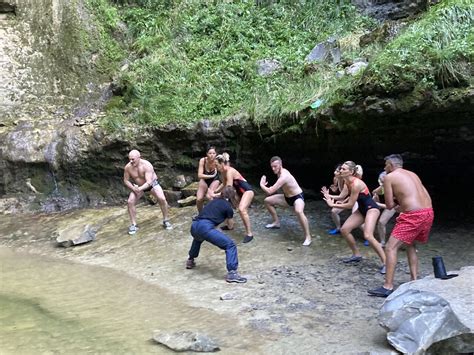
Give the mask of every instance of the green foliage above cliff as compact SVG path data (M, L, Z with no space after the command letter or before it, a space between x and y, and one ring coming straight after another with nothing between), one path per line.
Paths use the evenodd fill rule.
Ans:
M474 9L473 2L468 0L450 0L445 1L434 7L420 20L412 25L402 34L391 43L379 54L366 72L363 79L364 83L374 83L384 92L400 91L409 91L421 83L427 86L442 88L468 84L472 77L472 64L474 57Z
M204 118L217 119L238 115L277 129L283 119L290 117L297 123L311 118L318 110L312 110L310 115L301 115L316 99L321 99L322 108L352 102L368 92L387 94L418 89L434 90L445 87L467 85L471 80L474 36L472 1L466 0L447 0L431 7L429 11L410 21L401 34L390 43L380 41L361 48L358 39L376 27L376 23L358 13L349 0L301 1L190 1L115 0L120 6L120 12L134 39L131 58L135 58L120 79L125 92L110 102L107 125L117 128L124 123L136 123L146 125L160 125L168 123L187 124ZM309 65L304 60L313 47L331 37L338 38L342 51L344 64L360 57L369 59L369 67L355 76L341 75L342 65ZM276 59L282 65L279 70L268 76L257 75L257 60Z
M256 5L255 0L238 2L218 1L174 1L173 5L123 6L124 18L135 38L134 51L141 57L133 63L129 72L122 79L128 90L116 112L125 110L135 122L147 124L159 124L169 122L185 123L204 118L218 119L241 113L262 119L271 116L278 117L283 114L297 110L307 105L314 94L314 79L304 83L304 59L315 45L331 36L341 37L373 26L373 22L359 15L351 5L338 1L281 1L267 5ZM278 73L265 77L257 75L256 61L265 59L276 59L283 67Z
M120 62L125 56L125 52L113 35L119 33L118 29L120 21L120 17L117 8L111 6L107 0L87 0L86 4L91 12L96 16L94 21L95 31L84 31L81 33L89 50L98 54L98 61L95 63L99 71L104 74L116 72Z

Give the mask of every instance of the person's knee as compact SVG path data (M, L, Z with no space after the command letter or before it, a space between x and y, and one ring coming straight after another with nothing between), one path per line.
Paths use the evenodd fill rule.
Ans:
M165 196L163 195L161 196L156 196L157 200L157 202L161 205L167 205L167 201Z
M240 207L239 205L238 210L239 214L244 215L248 214L247 213L247 208L245 207Z
M351 228L345 227L344 226L340 229L340 233L345 236L346 236L350 234L352 230Z
M375 234L371 233L364 232L364 239L366 240L370 240L375 239L374 235Z
M295 213L298 219L302 220L306 218L306 217L303 210L297 211L299 210L295 210Z
M394 253L396 254L399 248L399 246L398 245L394 243L390 243L390 239L389 241L385 246L385 252L388 253ZM393 238L392 236L391 238Z

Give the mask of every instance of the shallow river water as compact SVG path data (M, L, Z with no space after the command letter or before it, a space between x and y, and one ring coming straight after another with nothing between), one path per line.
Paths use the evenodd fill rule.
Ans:
M200 331L223 339L246 331L236 328L233 317L223 317L210 310L188 306L183 300L165 290L108 268L85 265L22 253L14 253L4 248L0 248L1 287L0 296L0 345L2 354L64 354L99 353L124 354L173 353L151 341L152 331L156 329L174 331L198 324ZM235 353L246 349L245 344L241 344L240 349L234 349ZM227 348L232 348L232 344L225 344Z
M363 246L360 233L355 232L364 260L356 265L346 265L340 261L351 253L342 237L325 234L332 225L327 207L321 202L308 203L307 212L314 243L309 247L302 247L302 232L291 210L280 210L282 229L269 231L262 227L270 221L266 210L257 199L250 213L255 240L248 244L241 244L244 232L240 218L236 216L236 229L228 234L237 242L241 273L249 279L246 284L228 284L224 281L225 260L223 251L208 244L203 245L196 269L186 270L184 265L191 241L189 234L190 221L196 207L170 209L173 231L161 229L161 216L158 207L144 204L138 207L139 232L133 238L127 234L128 217L124 206L46 215L0 215L0 354L164 354L172 352L151 340L154 330L171 331L199 331L216 340L223 354L332 354L368 352L389 353L394 350L386 340L386 332L378 325L377 314L384 300L367 296L367 289L378 286L383 282L383 276L378 273L380 262L372 249ZM432 274L431 257L442 254L448 271L469 265L474 254L473 225L444 226L442 221L436 222L428 245L419 247L420 277ZM57 234L76 236L86 224L97 229L97 239L90 243L68 248L57 247ZM406 256L400 251L396 275L397 284L409 281Z

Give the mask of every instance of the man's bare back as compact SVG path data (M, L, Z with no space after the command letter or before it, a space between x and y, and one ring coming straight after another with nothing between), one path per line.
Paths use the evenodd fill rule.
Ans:
M392 208L397 202L400 207L400 212L407 212L432 207L432 202L430 196L417 175L410 171L400 168L395 168L385 177L384 184L385 197L387 202L387 207Z

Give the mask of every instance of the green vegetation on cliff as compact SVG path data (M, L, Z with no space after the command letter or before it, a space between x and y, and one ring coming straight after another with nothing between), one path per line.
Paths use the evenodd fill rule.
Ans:
M467 85L472 78L472 64L474 57L474 5L472 1L466 0L450 0L431 8L429 12L418 21L410 26L378 55L364 76L363 83L374 82L383 91L387 92L400 91L409 91L421 84L427 87L443 88L461 85Z
M168 123L187 124L204 118L217 119L238 115L276 128L285 117L300 118L299 112L307 109L316 99L323 99L321 108L352 101L362 96L361 88L378 93L409 91L421 85L427 89L467 85L469 81L473 52L473 13L471 0L447 0L431 7L428 12L411 21L391 43L375 42L364 47L358 45L362 34L372 31L378 24L362 15L347 1L262 1L248 0L236 2L222 1L184 1L116 0L122 17L134 39L130 67L120 78L124 93L110 102L106 124L116 128L124 122L148 125L160 125ZM368 68L355 76L341 75L342 65L309 65L304 60L314 46L331 37L338 37L343 56L342 64L361 57L370 59ZM282 67L271 75L263 76L257 75L257 61L266 59L278 60ZM303 116L303 120L311 118L312 114Z

